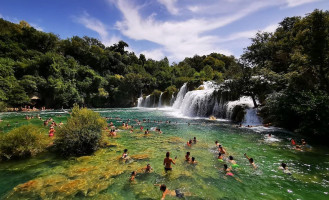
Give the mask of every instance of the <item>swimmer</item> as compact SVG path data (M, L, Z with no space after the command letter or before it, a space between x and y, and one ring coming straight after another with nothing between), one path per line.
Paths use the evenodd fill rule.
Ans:
M160 190L164 193L162 193L162 197L161 200L164 200L166 196L167 195L168 195L180 198L184 198L184 196L189 196L191 195L186 193L186 194L180 192L180 190L176 189L175 191L167 189L166 185L164 184L158 185L160 184L153 184L156 186L160 186Z
M221 154L226 154L226 150L220 145L219 145L218 149Z
M172 162L175 166L175 161L177 159L177 155L175 158L176 159L174 161L171 157L170 159L170 152L167 152L166 155L166 157L163 162L163 165L165 165L165 172L173 170L172 169L171 164Z
M225 173L225 175L229 176L233 176L235 175L231 172L231 168L228 168L227 164L224 164L224 168L223 169Z
M232 168L238 168L239 166L234 159L233 156L229 156L229 161L232 165Z
M192 140L188 140L190 141L187 141L187 146L190 147L191 147L192 143Z
M134 170L131 174L130 181L134 181L137 174L136 170L135 172Z
M195 157L192 157L192 161L191 159L190 164L197 164L199 162L195 161Z
M149 173L154 169L149 165L151 164L146 164L148 165L144 168L143 169L145 173Z
M236 162L233 157L233 156L230 155L229 157L229 161L232 165L236 164Z
M190 161L190 152L187 152L185 156L185 161Z
M217 149L220 145L218 141L215 141L215 142Z
M125 159L127 159L128 155L128 149L124 149L124 153L122 154L122 158Z
M290 175L291 175L293 174L289 171L287 166L286 163L281 163L281 166L280 164L279 169L283 170L284 173Z
M223 162L223 157L221 153L219 153L217 158L219 162Z
M194 144L196 144L197 141L195 136L193 139Z
M249 158L245 152L244 155L248 160L249 162L253 167L255 170L257 167L254 162L253 158Z

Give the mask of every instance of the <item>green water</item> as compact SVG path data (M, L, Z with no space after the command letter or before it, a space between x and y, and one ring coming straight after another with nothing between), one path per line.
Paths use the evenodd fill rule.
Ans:
M289 138L301 139L286 133L272 132L273 136L281 141L271 142L266 140L267 132L257 133L251 130L235 128L230 122L212 121L204 119L192 119L176 118L162 110L140 109L133 108L131 109L103 109L95 110L105 117L120 117L124 119L150 119L151 123L142 123L145 128L158 127L163 131L161 135L155 132L151 132L150 136L144 136L134 120L131 124L136 126L134 133L123 131L118 132L118 137L109 139L111 146L97 151L94 155L66 160L57 157L50 153L45 153L34 158L25 160L4 162L0 163L0 198L11 199L161 199L161 191L153 184L166 184L168 188L172 190L179 189L184 193L192 194L186 199L328 199L329 185L329 147L319 146L311 143L311 150L301 152L291 148ZM215 140L218 140L235 159L241 168L232 171L241 182L231 177L226 177L221 169L224 165L217 160L216 155ZM42 126L42 122L38 119L24 120L24 114L4 114L0 115L4 121L0 123L0 130L3 134L14 127L29 123ZM167 151L171 151L171 157L178 157L172 172L165 173L163 167L163 160ZM148 174L138 173L134 182L129 181L130 173L143 167L150 163L154 171ZM40 113L41 118L53 117L57 123L65 120L65 113L49 112ZM129 151L129 156L136 158L125 163L120 161L119 158L126 147ZM195 166L185 162L184 157L187 151L191 151L191 156L195 157L198 162ZM251 168L247 159L243 157L244 152L253 157L258 168L255 170ZM285 174L278 168L281 162L286 162L292 175ZM186 147L186 141L194 137L199 141L191 147ZM114 119L110 120L117 126L121 125L122 121ZM166 196L166 199L176 199L177 197ZM162 120L161 124L156 123L152 120ZM167 120L171 120L171 124L163 123ZM5 125L11 123L10 128Z

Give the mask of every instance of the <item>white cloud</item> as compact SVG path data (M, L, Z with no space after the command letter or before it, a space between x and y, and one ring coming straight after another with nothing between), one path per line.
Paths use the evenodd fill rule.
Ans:
M152 50L145 50L141 52L139 53L141 54L143 54L147 57L145 58L150 58L156 60L160 60L164 58L165 57L164 53L162 49L154 49Z
M169 12L174 15L177 15L179 11L179 10L175 5L175 3L178 1L176 0L157 0L159 3L164 5L168 11Z
M95 18L90 16L87 12L84 12L81 16L77 17L74 17L74 20L79 23L83 25L87 28L96 32L97 32L100 37L101 42L106 46L111 46L111 45L120 41L120 37L119 37L115 35L110 36L105 24L104 24L99 20Z
M312 2L321 1L319 0L286 0L287 6L290 7L294 7L309 3L314 3Z
M37 30L40 31L44 31L44 29L38 25L34 23L31 23L29 24Z
M229 42L233 40L243 39L247 39L255 37L256 33L259 32L274 32L278 26L277 24L274 24L267 26L262 29L258 29L243 31L234 33L226 37L221 38L217 41L220 43Z
M162 53L166 54L169 59L180 60L188 56L192 56L196 54L200 54L202 55L214 52L219 52L228 54L230 51L220 48L218 41L221 39L217 36L206 34L208 32L220 28L244 17L249 14L269 5L266 3L259 3L251 4L227 16L223 16L210 18L199 18L197 19L193 18L182 21L157 21L153 15L143 18L139 12L141 11L133 5L131 1L117 0L115 4L122 13L124 18L123 20L116 23L117 28L121 31L121 33L129 38L136 40L147 40L163 46ZM159 55L159 51L154 52L152 51L153 54Z

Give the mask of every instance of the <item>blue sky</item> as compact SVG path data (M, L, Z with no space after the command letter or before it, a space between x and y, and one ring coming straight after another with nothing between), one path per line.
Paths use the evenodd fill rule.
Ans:
M171 62L178 62L186 57L190 57L196 54L201 55L217 52L238 57L243 53L243 49L250 44L250 38L254 36L257 31L274 31L278 23L286 17L295 16L302 16L316 9L329 10L329 0L58 0L54 1L44 0L0 0L0 17L16 23L23 19L39 30L54 33L65 39L74 35L96 37L108 46L121 40L126 41L129 45L129 49L137 54L144 53L146 57L158 60L167 56Z

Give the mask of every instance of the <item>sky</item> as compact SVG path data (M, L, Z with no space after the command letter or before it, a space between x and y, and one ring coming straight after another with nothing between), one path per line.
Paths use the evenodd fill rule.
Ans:
M243 54L244 48L251 44L251 39L259 31L273 32L285 17L304 16L316 9L329 10L329 0L58 0L54 1L46 0L0 0L0 18L16 23L23 19L36 29L54 33L64 40L73 36L86 36L98 38L104 45L109 46L122 40L129 44L128 51L134 51L137 56L142 53L148 58L159 60L166 57L172 62L178 62L187 57L191 57L195 55L205 55L215 52L227 55L233 55L238 58Z

